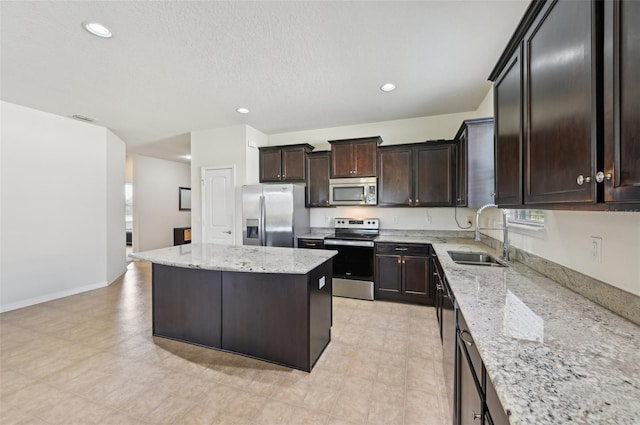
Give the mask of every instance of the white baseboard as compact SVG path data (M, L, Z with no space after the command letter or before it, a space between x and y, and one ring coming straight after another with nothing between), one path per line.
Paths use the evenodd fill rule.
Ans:
M58 292L24 300L5 305L0 305L0 313L6 312L57 299L101 288L108 286L106 282L100 282L95 284L78 287Z

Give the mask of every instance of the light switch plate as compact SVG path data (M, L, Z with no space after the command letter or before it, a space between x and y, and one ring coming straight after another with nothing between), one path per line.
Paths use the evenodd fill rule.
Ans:
M322 276L319 280L319 289L320 289L324 287L326 282L325 280L325 276Z
M591 256L593 261L598 263L602 263L602 237L591 236Z

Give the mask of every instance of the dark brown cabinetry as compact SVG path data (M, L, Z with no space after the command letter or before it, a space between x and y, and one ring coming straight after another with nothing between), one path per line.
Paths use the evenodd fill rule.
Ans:
M596 174L597 125L596 48L596 3L587 1L564 1L549 1L541 11L524 38L524 53L525 121L524 158L525 163L524 198L526 204L577 203L596 202L596 181L588 182ZM561 58L554 61L548 58Z
M434 293L431 276L431 246L427 244L410 244L376 243L375 281L375 298L393 300L414 302L424 304L434 304Z
M413 150L411 146L402 145L398 146L392 146L380 147L378 150L378 206L413 206L414 204L412 169Z
M456 206L478 207L494 202L495 180L494 173L495 169L494 162L494 121L491 117L482 119L465 120L461 126L455 138L457 142L456 184Z
M640 19L640 3L628 0L592 1L549 0L532 2L490 77L495 83L496 152L496 177L497 203L502 206L518 206L521 201L526 207L557 209L640 209L640 116L637 105L640 100L640 84L637 76L640 70L639 43L640 31L635 23ZM521 199L516 192L521 186L524 190ZM518 149L522 149L522 158L518 159Z
M331 152L326 151L320 152L310 152L306 154L306 207L329 207L329 178L330 170Z
M493 425L509 425L509 420L498 398L492 383L488 376L472 335L461 312L458 309L458 325L456 343L456 401L455 406L456 425L476 424Z
M605 202L640 202L640 111L638 107L640 100L640 53L640 25L640 2L629 0L605 1L604 10L604 136L605 150L604 154Z
M317 249L323 249L324 247L324 240L322 239L304 238L298 238L298 248Z
M364 177L375 177L377 168L377 146L382 143L381 137L368 137L366 138L352 139L328 141L331 145L331 178Z
M417 144L399 145L382 147L378 149L378 174L379 186L378 205L390 207L395 206L419 206L426 207L454 205L454 196L455 146L454 142L427 142Z
M306 154L315 148L308 144L298 144L299 145L259 147L260 154L259 163L260 182L278 182L282 181L291 182L300 182L305 181Z
M497 77L494 84L495 136L495 203L501 206L520 206L523 202L523 195L522 188L523 176L522 167L523 163L522 148L523 144L522 133L522 74L521 51L519 47L510 59L502 72Z

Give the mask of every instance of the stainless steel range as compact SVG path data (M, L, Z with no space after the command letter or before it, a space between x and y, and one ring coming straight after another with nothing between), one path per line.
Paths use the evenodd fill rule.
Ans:
M373 218L360 219L336 218L334 222L335 231L334 235L325 237L324 241L325 249L338 250L338 255L333 258L333 295L338 296L368 300L374 300L374 239L379 235L379 219Z

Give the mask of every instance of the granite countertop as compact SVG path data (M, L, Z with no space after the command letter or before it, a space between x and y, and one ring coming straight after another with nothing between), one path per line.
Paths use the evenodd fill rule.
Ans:
M166 248L129 254L133 258L150 261L154 263L172 266L200 269L239 272L268 273L299 274L305 274L312 270L337 254L337 251L329 250L298 249L277 247L235 246L212 244L188 244Z
M485 245L474 241L457 239L443 242L433 242L433 247L442 265L456 299L468 325L495 389L513 425L607 424L618 425L640 423L640 327L556 283L518 262L514 262L507 268L455 264L447 254L448 250L463 250L483 251L500 256Z

